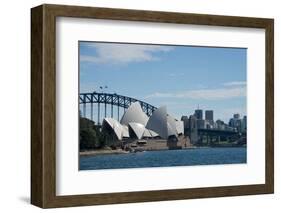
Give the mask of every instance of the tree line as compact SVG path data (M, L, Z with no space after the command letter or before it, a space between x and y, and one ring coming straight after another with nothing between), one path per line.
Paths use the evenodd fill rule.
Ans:
M80 150L85 150L96 149L104 147L106 144L106 137L99 129L95 124L95 122L88 119L80 116L79 121L79 144Z

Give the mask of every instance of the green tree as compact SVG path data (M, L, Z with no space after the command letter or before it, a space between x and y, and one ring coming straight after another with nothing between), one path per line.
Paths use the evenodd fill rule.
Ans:
M80 138L79 141L80 150L85 150L101 148L106 146L107 145L106 141L106 137L104 133L100 131L99 127L96 126L94 121L84 118L80 116L79 123Z
M80 150L94 149L95 148L99 147L99 143L97 135L95 130L93 129L84 129L80 130Z

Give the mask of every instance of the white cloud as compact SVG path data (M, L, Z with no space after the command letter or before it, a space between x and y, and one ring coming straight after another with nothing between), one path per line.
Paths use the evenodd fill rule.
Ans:
M246 86L246 81L234 81L230 82L227 82L222 85L226 86Z
M96 63L112 63L125 64L133 62L152 61L159 60L159 58L153 54L159 52L167 52L172 50L172 47L155 45L148 45L126 44L118 44L106 43L100 44L93 43L85 45L90 48L93 48L97 51L95 56L89 55L81 55L80 61Z
M181 91L173 93L163 93L157 92L149 95L144 98L184 98L204 100L218 100L234 98L241 97L245 97L246 95L246 87L242 86L244 87L228 87L213 89L205 89L193 90Z

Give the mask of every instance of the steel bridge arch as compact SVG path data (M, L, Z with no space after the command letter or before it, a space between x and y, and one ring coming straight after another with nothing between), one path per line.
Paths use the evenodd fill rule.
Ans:
M119 107L124 108L124 112L132 103L137 102L139 102L141 106L143 111L149 116L151 116L153 112L157 109L156 107L143 101L130 97L121 95L114 93L93 92L91 93L80 93L79 96L79 104L83 106L83 116L86 117L86 105L90 103L91 109L91 118L93 121L93 104L98 104L98 123L100 123L100 104L104 104L104 107L105 117L107 117L107 105L110 105L111 109L111 117L113 117L113 106L117 106L118 119L119 121Z

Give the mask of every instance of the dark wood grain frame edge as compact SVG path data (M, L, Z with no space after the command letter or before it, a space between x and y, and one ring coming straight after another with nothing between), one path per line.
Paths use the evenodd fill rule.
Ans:
M273 61L274 52L273 48L274 44L273 30L274 24L273 19L268 19L241 17L208 15L191 14L134 10L103 8L82 7L58 5L42 5L31 9L31 104L31 204L44 208L90 205L142 202L199 198L245 195L274 193L274 146L273 142L274 128L274 86ZM56 196L56 157L55 146L56 102L55 93L56 89L55 68L55 36L56 17L60 16L69 17L137 21L160 22L167 23L190 24L239 27L262 28L266 29L266 140L266 183L257 185L235 186L169 190L115 193L80 195Z
M56 87L55 70L55 17L46 9L46 5L42 5L31 9L31 92L31 174L31 203L37 206L44 208L48 207L51 202L56 196L55 192L56 156L55 148L56 114L56 96L55 91Z
M38 7L33 9L31 15L31 203L38 206L43 207L43 168L42 169L43 152L42 143L43 145L42 136L42 113L43 109L42 102L42 81L43 45L42 38L43 40L43 6Z
M274 21L272 18L268 23L265 28L266 32L266 42L265 40L266 46L266 53L265 57L266 65L265 69L266 71L265 76L266 82L266 96L265 105L266 114L265 118L266 132L265 138L266 144L266 151L265 149L266 155L266 184L268 192L274 193Z

